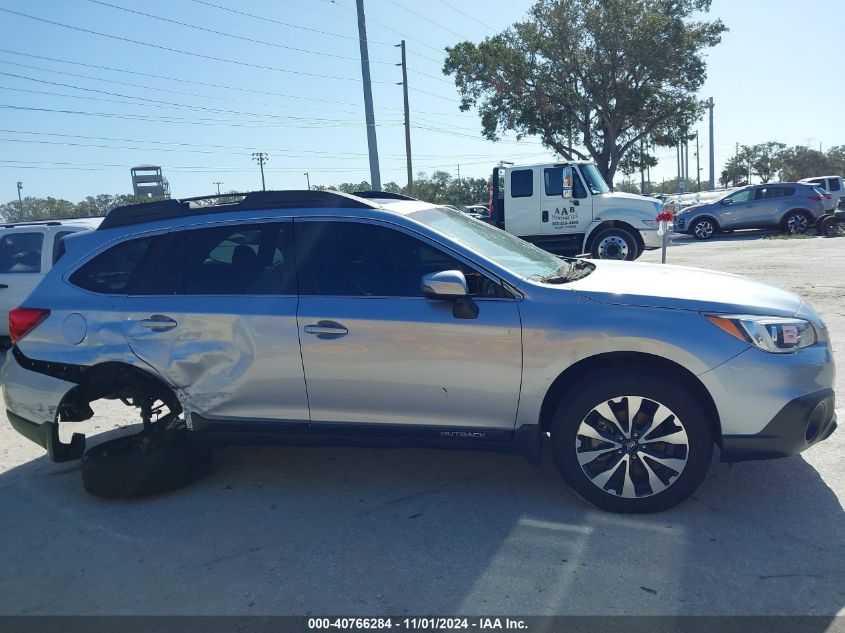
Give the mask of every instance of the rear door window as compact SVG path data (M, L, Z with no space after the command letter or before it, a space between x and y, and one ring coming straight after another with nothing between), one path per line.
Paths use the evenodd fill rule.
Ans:
M55 264L65 251L63 240L64 237L73 233L75 231L60 231L54 236L52 259L53 264Z
M841 186L839 178L830 178L829 181L829 186L828 190L831 192L840 190Z
M297 293L294 262L292 256L292 223L268 223L255 225L237 225L181 231L177 233L174 242L156 266L156 271L143 290L143 294L238 295L288 295Z
M41 269L41 259L43 243L43 234L38 232L7 232L0 240L0 273L39 273Z
M515 170L511 172L511 186L510 190L512 198L525 197L529 197L533 196L533 169L524 169L522 170Z

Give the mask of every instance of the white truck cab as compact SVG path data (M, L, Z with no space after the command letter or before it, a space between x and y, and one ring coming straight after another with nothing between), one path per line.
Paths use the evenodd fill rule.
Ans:
M651 197L611 191L594 163L585 161L494 168L491 202L491 223L552 253L563 255L590 253L594 258L635 260L645 250L661 247L661 239L657 234L658 223L655 218L661 210L661 202Z

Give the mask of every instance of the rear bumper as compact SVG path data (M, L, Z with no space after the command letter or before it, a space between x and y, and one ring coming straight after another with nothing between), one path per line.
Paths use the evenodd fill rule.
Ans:
M828 438L837 427L834 392L831 388L796 398L786 404L759 433L748 435L723 435L721 459L727 462L777 458L796 455L813 445Z
M7 417L12 427L23 436L46 449L51 460L55 462L59 462L77 459L82 455L85 449L85 435L74 432L70 444L65 444L60 441L58 431L58 424L54 422L35 423L20 416L11 411L7 410Z

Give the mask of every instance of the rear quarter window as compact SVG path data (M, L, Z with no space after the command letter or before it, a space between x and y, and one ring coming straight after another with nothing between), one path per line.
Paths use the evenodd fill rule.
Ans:
M41 273L41 257L44 237L43 233L31 232L8 232L0 238L0 273Z
M841 188L840 178L831 178L829 184L829 191L833 192L834 191L839 191Z

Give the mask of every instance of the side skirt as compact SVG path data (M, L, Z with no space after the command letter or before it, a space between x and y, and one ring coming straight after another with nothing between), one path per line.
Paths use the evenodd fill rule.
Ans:
M472 427L387 424L310 423L299 420L220 420L207 418L191 413L193 430L189 435L192 441L206 448L239 445L269 444L295 446L401 448L425 448L488 451L511 454L522 454L530 463L539 464L541 440L539 425L524 425L515 431Z

